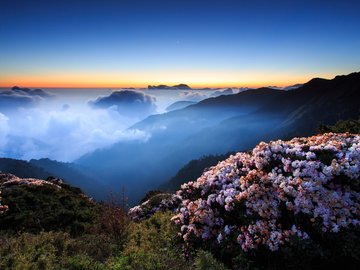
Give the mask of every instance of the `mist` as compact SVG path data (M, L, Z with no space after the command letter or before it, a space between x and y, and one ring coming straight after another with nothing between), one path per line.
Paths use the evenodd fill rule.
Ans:
M0 156L25 160L45 158L69 162L73 161L88 153L111 146L116 143L134 141L147 142L151 136L151 131L145 131L129 127L151 115L166 112L166 107L178 101L184 100L198 102L210 96L213 91L171 91L155 90L149 91L120 89L116 90L106 89L33 89L17 87L9 89L0 89Z
M190 160L209 154L221 154L231 151L247 149L258 141L275 122L269 117L248 117L260 107L265 99L246 95L240 98L233 94L239 91L230 89L186 90L100 89L31 89L16 87L0 91L0 157L28 160L33 164L57 175L62 175L88 191L90 195L98 199L105 199L108 193L121 186L126 188L130 204L136 203L146 191L155 188L171 177ZM179 101L189 105L167 112L167 108ZM70 169L54 161L69 162ZM239 131L242 136L235 136Z

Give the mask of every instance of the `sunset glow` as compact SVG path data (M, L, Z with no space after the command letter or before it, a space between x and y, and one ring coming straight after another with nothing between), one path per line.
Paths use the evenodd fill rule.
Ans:
M359 68L360 56L357 52L360 45L360 35L355 34L358 30L359 19L356 2L326 2L327 9L321 3L293 2L275 2L247 3L229 0L221 4L217 1L207 1L205 6L202 2L187 1L170 4L166 1L109 1L106 6L94 1L61 2L56 7L47 1L37 0L35 4L31 1L6 1L0 8L0 34L2 41L0 45L0 87L19 85L30 87L142 87L149 85L185 83L194 87L254 87L274 85L283 86L305 82L314 77L332 78L337 74L347 74Z
M73 87L82 88L111 88L132 87L145 88L149 85L158 85L160 84L173 85L184 83L196 88L209 87L241 87L286 86L306 82L312 78L320 75L321 77L330 79L336 75L336 73L310 74L294 74L257 72L231 72L225 73L222 71L211 71L207 72L194 70L194 71L161 72L127 73L86 73L38 74L32 74L19 76L15 75L9 75L4 78L1 77L1 82L0 87L11 87L15 85L28 86L26 87L63 88Z

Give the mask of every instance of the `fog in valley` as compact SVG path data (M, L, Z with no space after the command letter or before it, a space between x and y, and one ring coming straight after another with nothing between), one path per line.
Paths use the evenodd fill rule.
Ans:
M208 89L204 90L182 89L33 89L15 87L11 89L1 89L0 94L0 157L30 161L31 165L42 170L38 177L50 174L60 177L81 188L91 196L100 200L105 199L109 193L125 188L131 206L136 204L147 191L158 188L165 183L190 161L209 155L222 155L232 152L249 150L261 141L267 141L273 139L286 139L314 134L320 124L333 124L339 119L355 118L358 114L358 91L359 75L355 73L347 76L339 76L332 80L314 79L292 90L275 88L243 89ZM347 100L346 108L338 100ZM196 179L184 179L185 182Z

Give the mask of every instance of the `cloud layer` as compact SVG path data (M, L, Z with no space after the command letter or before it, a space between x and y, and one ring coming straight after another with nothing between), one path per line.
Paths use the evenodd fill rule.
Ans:
M72 161L89 152L109 146L120 141L136 140L145 143L151 136L152 130L146 132L138 130L127 130L130 126L152 114L164 111L166 107L175 102L184 100L197 102L210 96L212 91L199 90L185 91L153 91L150 95L140 90L126 90L111 92L104 96L104 88L98 91L82 89L78 90L74 89L47 90L13 87L12 89L0 91L0 156L22 159L43 158L49 158L64 161Z
M88 102L93 108L112 109L118 111L121 115L135 117L143 117L156 112L156 98L141 92L128 90L121 91L117 91L112 93L108 96L100 97L93 101Z
M127 130L127 128L139 120L140 115L144 117L153 112L155 106L154 99L141 93L130 91L120 94L116 92L106 97L98 97L90 108L87 103L89 99L85 97L80 100L75 97L60 94L56 96L40 89L33 90L25 88L14 87L0 92L0 156L22 159L42 158L46 157L62 161L72 161L89 152L109 146L120 141L136 140L146 142L151 135L139 130ZM101 106L102 110L93 109Z
M4 112L15 109L21 107L28 107L37 105L40 102L48 98L52 97L52 95L41 89L37 89L21 88L16 86L8 90L4 90L0 91L0 111Z

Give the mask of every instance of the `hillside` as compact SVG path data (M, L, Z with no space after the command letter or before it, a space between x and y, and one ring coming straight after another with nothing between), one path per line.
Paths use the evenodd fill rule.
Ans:
M177 194L154 193L144 202L125 213L125 198L114 197L105 204L100 204L88 198L80 190L65 183L61 179L51 178L45 180L30 178L20 178L10 174L0 173L0 269L79 269L96 270L143 269L157 270L176 269L180 270L279 269L322 269L347 265L348 269L355 269L359 263L360 223L359 217L360 205L360 135L346 133L342 134L326 133L326 134L283 141L260 142L252 151L235 153L207 169L197 178L183 184ZM198 161L193 161L180 172L177 177L186 176L186 172L196 171L206 163L221 157L206 157Z
M50 176L53 174L47 171L42 168L32 164L26 161L13 159L9 158L0 158L0 172L10 173L22 178L32 178L45 179Z
M177 226L185 246L185 255L204 248L231 269L322 269L333 267L337 268L345 264L354 270L359 262L360 221L359 217L360 203L359 185L360 181L360 136L356 134L343 134L327 133L322 135L297 138L287 141L280 140L260 143L251 151L237 153L208 169L196 180L183 184L174 198L170 196L155 200L160 194L129 210L130 216L135 220L142 220L159 211L171 210L175 212L172 220Z
M0 173L1 204L7 206L7 211L2 216L0 220L0 232L9 231L15 233L20 231L37 233L41 231L57 231L59 230L66 231L72 234L77 235L84 231L86 226L91 223L95 216L94 207L96 205L77 188L72 187L64 183L61 179L55 178L49 178L45 180L30 178L20 178L11 174Z
M291 91L276 90L268 88L253 89L236 94L206 99L198 103L182 109L158 115L154 115L134 125L132 129L140 130L151 135L150 139L146 143L140 142L124 142L115 144L111 147L88 154L76 161L77 164L94 169L98 173L102 172L102 180L110 185L124 185L129 192L130 204L136 203L148 190L156 188L170 178L189 161L210 154L223 154L230 151L237 151L255 146L258 141L280 138L290 138L294 136L312 134L320 123L327 124L332 124L339 120L358 118L360 111L360 73L353 73L345 76L338 76L331 80L319 79L313 79L298 88ZM142 186L144 190L137 189L138 184ZM141 163L141 170L137 169ZM107 159L106 163L100 162Z
M106 197L96 197L98 195L97 188L104 186L98 181L94 179L98 178L90 170L86 170L80 166L70 163L65 163L47 159L25 161L7 158L0 158L0 172L10 173L18 176L24 178L31 178L46 179L51 176L64 179L70 184L75 186L79 186L89 195L97 198L98 199L103 199Z

